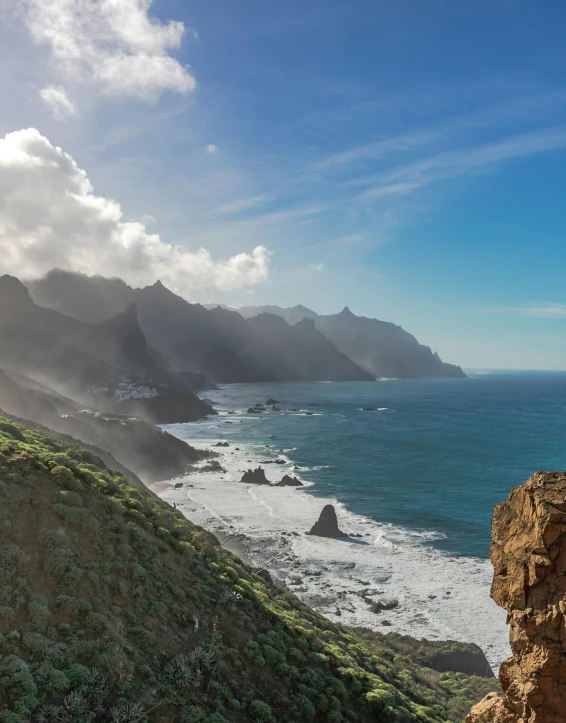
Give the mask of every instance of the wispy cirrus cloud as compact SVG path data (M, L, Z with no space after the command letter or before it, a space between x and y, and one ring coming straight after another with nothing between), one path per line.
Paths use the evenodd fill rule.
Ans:
M404 195L434 183L459 177L481 173L491 170L504 163L546 152L566 148L566 126L559 126L516 135L491 143L457 150L441 152L379 174L353 179L349 185L369 187L359 197L366 199L373 199L389 195Z
M536 303L523 306L513 307L495 307L479 308L478 311L493 313L498 313L509 314L540 319L554 319L558 320L562 319L566 320L566 304L562 303L548 302L546 303Z

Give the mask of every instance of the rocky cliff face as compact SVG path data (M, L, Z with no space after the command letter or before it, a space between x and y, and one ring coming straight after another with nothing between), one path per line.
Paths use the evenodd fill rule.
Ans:
M566 714L566 472L554 473L536 473L525 485L513 489L507 501L496 506L492 526L491 562L495 568L491 594L496 603L507 610L513 656L502 664L499 676L504 696L491 694L472 709L465 723L565 723Z

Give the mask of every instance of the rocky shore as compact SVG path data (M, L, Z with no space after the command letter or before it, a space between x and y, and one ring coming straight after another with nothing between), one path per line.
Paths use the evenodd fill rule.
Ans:
M308 470L297 466L290 456L293 452L266 445L245 445L236 431L249 417L248 404L242 409L220 409L209 436L190 437L194 429L188 425L166 427L168 432L179 435L197 449L213 449L218 456L213 468L207 461L198 462L189 474L162 484L155 491L190 519L214 533L220 542L256 568L264 569L306 603L332 620L351 626L410 635L439 641L449 639L475 643L486 652L489 663L496 669L508 653L504 620L488 597L490 567L487 561L453 557L413 542L404 532L351 513L336 501L308 494L310 485ZM331 534L309 534L327 504L335 510ZM277 413L267 408L257 417ZM475 612L473 621L469 614L472 600ZM225 427L223 421L235 422L236 427Z

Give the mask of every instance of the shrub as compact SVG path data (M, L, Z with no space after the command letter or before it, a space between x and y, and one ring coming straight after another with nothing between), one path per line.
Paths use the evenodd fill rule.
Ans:
M253 700L249 706L249 714L259 723L275 723L275 717L274 717L270 706L262 701L258 700Z

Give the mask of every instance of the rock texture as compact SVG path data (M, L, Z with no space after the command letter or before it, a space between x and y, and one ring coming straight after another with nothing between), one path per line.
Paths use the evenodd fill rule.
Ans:
M494 569L491 595L496 603L507 610L513 656L502 664L499 675L503 697L491 693L472 709L465 723L565 723L566 714L566 472L554 473L536 473L525 485L513 489L507 501L496 506L492 524L491 559Z
M343 532L339 529L335 509L333 505L326 505L323 509L318 520L307 534L325 537L333 538L348 537L347 533Z
M286 474L275 486L284 486L299 487L304 485L297 477L292 477Z
M270 484L268 480L265 475L265 471L260 467L259 467L254 470L247 470L243 475L240 481L245 483L252 484Z

